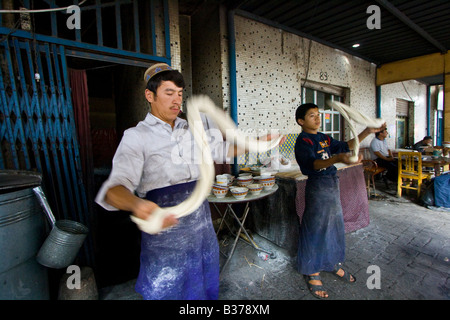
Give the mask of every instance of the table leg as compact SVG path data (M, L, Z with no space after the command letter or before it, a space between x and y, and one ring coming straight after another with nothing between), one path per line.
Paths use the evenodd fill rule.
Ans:
M244 214L241 222L232 208L232 204L228 204L229 212L231 212L236 221L239 225L239 229L235 237L235 239L230 253L225 263L222 268L221 272L223 271L228 263L231 259L233 255L238 241L240 237L242 231L243 231L249 240L249 242L246 241L242 239L242 240L251 245L255 249L269 254L272 259L276 257L276 255L272 252L266 250L257 246L255 242L251 239L246 230L244 226L249 210L249 202L247 202L244 210Z
M213 204L215 208L219 214L221 218L220 224L217 230L216 235L217 237L223 225L223 223L225 223L227 227L230 231L232 231L230 227L226 221L225 218L227 215L229 211L228 205L223 215L222 214L218 207L217 207L215 203L213 203Z
M234 216L236 220L240 226L239 232L239 236L240 236L240 232L243 231L249 241L247 243L251 244L254 249L265 252L269 254L270 254L271 258L275 258L275 254L262 248L261 248L258 246L256 244L251 238L247 232L244 226L248 213L249 209L249 203L247 203L246 206L244 215L242 223L241 223L239 219L236 215L232 209L231 210L231 211Z
M227 204L227 211L229 208L234 217L239 223L241 227L240 228L235 237L235 239L231 248L231 251L225 263L222 268L221 272L223 271L231 259L233 255L241 232L242 226L238 218L234 212L231 206L231 204ZM248 202L244 210L244 217L246 217L249 208L248 207Z

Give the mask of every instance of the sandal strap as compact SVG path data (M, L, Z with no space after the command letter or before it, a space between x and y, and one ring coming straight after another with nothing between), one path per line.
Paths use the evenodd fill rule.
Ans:
M312 276L308 275L304 275L306 282L308 288L312 295L320 299L326 299L329 297L322 297L317 293L321 291L326 292L326 289L321 285L312 284L308 281L313 280L319 280L321 281L320 275Z
M321 281L321 279L320 275L305 275L305 276L307 279L307 281L316 280Z
M348 272L342 267L342 263L337 263L333 271L334 274L340 278L352 283L356 281L356 278ZM336 273L341 269L342 269L343 273L343 275L341 276ZM351 277L353 277L354 281L351 281Z
M309 283L308 286L308 287L310 291L315 293L319 291L326 291L322 285L314 285Z
M344 269L342 268L342 263L337 263L334 267L333 272L335 273L339 271L339 269L342 269L340 268Z

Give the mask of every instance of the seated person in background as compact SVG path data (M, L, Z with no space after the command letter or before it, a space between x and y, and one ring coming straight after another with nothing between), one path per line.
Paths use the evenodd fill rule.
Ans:
M420 152L423 152L425 148L432 146L432 137L428 136L425 136L422 140L413 145L413 149Z
M387 170L386 178L392 181L396 182L398 178L398 173L397 162L392 155L392 151L388 147L386 139L388 135L387 129L383 130L375 133L375 138L371 141L370 146L370 151L372 159L381 167L386 168Z

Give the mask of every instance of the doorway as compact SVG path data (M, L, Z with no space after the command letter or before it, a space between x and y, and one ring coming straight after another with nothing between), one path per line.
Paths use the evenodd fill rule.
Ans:
M396 148L405 148L407 145L407 127L407 118L405 117L397 117L396 120Z

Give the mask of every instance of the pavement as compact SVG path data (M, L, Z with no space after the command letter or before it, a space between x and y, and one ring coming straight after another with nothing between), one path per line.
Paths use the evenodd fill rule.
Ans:
M370 224L365 228L346 234L346 260L343 266L355 276L357 281L352 284L342 281L332 274L321 272L323 283L329 295L328 300L450 300L450 210L443 208L430 209L420 205L407 194L400 198L396 197L394 187L387 188L382 184L377 183L378 195L369 199ZM254 233L254 239L260 246L275 252L275 257L267 259L258 255L258 251L243 241L239 241L232 258L221 274L219 300L225 301L230 300L318 300L309 293L303 277L295 269L296 257L288 255L288 252ZM121 284L99 289L99 300L142 300L134 290L135 279ZM231 239L224 238L219 241L222 251L229 250Z

